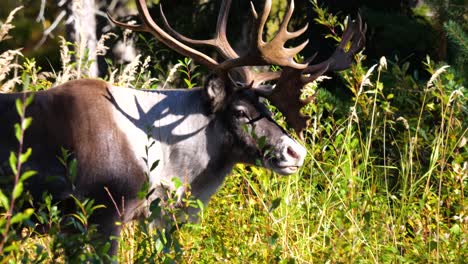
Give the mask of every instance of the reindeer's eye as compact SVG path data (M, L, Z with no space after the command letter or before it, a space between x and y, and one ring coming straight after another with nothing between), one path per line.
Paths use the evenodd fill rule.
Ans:
M238 108L240 109L235 109L234 112L234 116L238 119L246 118L247 119L249 118L245 110Z
M235 111L235 117L239 118L243 118L247 117L247 115L244 110L239 110L241 109Z

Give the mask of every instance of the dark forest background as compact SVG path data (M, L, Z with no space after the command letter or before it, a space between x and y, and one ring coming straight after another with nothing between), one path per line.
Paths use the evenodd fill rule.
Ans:
M349 15L354 18L360 13L368 28L366 35L367 39L365 53L367 57L366 64L375 64L381 56L385 56L391 61L402 64L406 62L410 62L410 70L423 73L420 68L421 63L428 54L434 61L445 61L466 75L467 68L467 40L466 33L468 29L466 0L401 0L383 1L361 0L342 1L334 0L319 0L318 4L342 20ZM24 5L24 10L18 14L15 23L16 27L11 33L14 38L0 45L0 50L23 47L22 53L27 57L35 57L38 64L45 70L60 69L59 44L58 35L73 35L70 1L7 0L2 2L0 10L0 19L4 20L10 11L17 6ZM192 37L201 38L208 38L214 30L220 1L162 0L165 12L172 26L180 32ZM317 61L324 60L333 52L336 42L329 38L324 38L329 32L328 28L316 23L317 15L310 0L296 0L296 9L291 28L297 29L309 22L309 28L302 38L310 38L310 43L302 54L305 58L318 51ZM85 0L95 7L87 12L95 13L96 22L87 29L99 37L102 33L111 31L118 32L121 30L109 24L106 13L110 11L114 16L131 18L136 11L134 2L121 0ZM229 19L228 36L238 49L242 49L242 44L246 42L250 25L249 1L234 1ZM154 56L163 65L171 62L180 57L147 36L143 38L135 36L137 52ZM286 0L274 2L267 33L274 32L287 5ZM105 59L99 59L99 76L107 75ZM153 0L152 11L155 18L159 17L159 10L153 6L160 1ZM109 52L106 56L115 61L115 53ZM255 4L259 10L263 1L255 0ZM108 41L107 45L112 46L118 41L114 39ZM299 38L297 42L304 41Z

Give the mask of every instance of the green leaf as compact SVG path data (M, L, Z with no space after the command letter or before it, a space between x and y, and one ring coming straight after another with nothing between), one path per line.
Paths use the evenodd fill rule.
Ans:
M175 189L177 189L182 186L183 186L183 183L182 182L179 178L175 177L171 179L173 180L172 181L174 185Z
M32 118L31 117L27 117L23 120L22 125L22 129L25 130L29 128L32 122Z
M6 247L5 247L3 251L6 253L11 252L18 251L18 244L14 243L10 245Z
M18 141L21 141L22 133L21 128L19 124L15 124L14 126L15 132L15 136Z
M91 209L91 213L95 211L97 209L101 209L106 208L106 206L102 204L100 204L93 206Z
M156 248L156 252L158 253L162 252L162 251L164 248L164 246L161 240L159 238L156 242L155 246Z
M260 137L257 141L258 146L261 150L262 149L265 147L266 143L266 138L267 137L264 136Z
M190 80L186 79L184 79L185 84L189 87L191 86L191 84Z
M71 180L72 184L76 183L75 182L75 181L77 174L77 161L76 159L72 159L74 160L70 161L69 166L69 173Z
M256 159L255 161L255 165L259 167L263 167L261 166L263 165L261 160L260 159Z
M458 224L454 224L450 229L450 231L453 235L457 235L461 234L461 229L459 225Z
M83 225L86 225L86 218L87 217L83 216L83 214L79 212L80 213L75 213L70 215L75 218L77 220Z
M9 200L7 196L3 193L1 189L0 190L0 206L1 206L6 209L4 210L9 210Z
M23 222L28 219L29 219L32 214L34 213L34 209L30 208L29 208L24 211L25 212L20 212L14 215L11 219L11 224L19 223Z
M30 148L28 148L25 153L21 154L19 159L21 164L25 163L29 158L32 153L32 149Z
M34 94L30 94L26 99L26 103L25 101L26 107L30 106L34 98Z
M11 152L10 155L9 160L9 164L11 169L16 176L17 173L17 158L15 154L16 153Z
M143 200L146 196L149 190L150 185L149 184L147 181L145 181L142 186L140 190L138 191L137 196L139 200Z
M20 99L16 99L15 103L16 105L16 109L19 116L23 116L24 115L23 110L23 104L21 100Z
M281 200L283 199L279 198L275 198L277 199L273 200L272 204L269 210L269 212L271 212L277 208L281 203Z
M13 192L13 198L16 199L23 193L24 186L22 181L18 182L14 187Z
M28 171L27 171L22 174L20 178L21 181L24 181L28 179L36 174L37 174L37 172L32 170Z
M202 210L204 209L204 205L202 201L199 199L197 199L196 202L199 209Z
M150 169L150 171L153 171L159 164L160 160L156 160L152 165Z
M376 85L377 90L382 91L384 87L383 83L379 82L377 82Z

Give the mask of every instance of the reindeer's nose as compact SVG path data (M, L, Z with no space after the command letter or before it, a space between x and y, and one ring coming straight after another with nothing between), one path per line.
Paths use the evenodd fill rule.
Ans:
M292 158L297 159L299 158L299 154L295 151L294 150L291 146L288 146L287 149L287 154L292 157Z
M280 139L275 147L274 156L269 158L266 162L267 166L272 169L276 172L282 175L289 175L293 173L297 172L298 168L303 165L307 150L301 145L297 142L288 136L284 135Z
M282 140L282 152L281 150L282 160L283 160L296 166L302 166L306 153L306 149L296 141L289 137L283 137Z

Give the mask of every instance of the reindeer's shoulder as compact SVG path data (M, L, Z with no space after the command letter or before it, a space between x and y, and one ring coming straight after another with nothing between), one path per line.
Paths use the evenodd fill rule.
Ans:
M80 79L76 80L72 80L62 84L50 89L51 93L75 92L79 93L86 92L90 93L95 92L100 92L105 91L108 87L109 85L105 81L97 79Z

